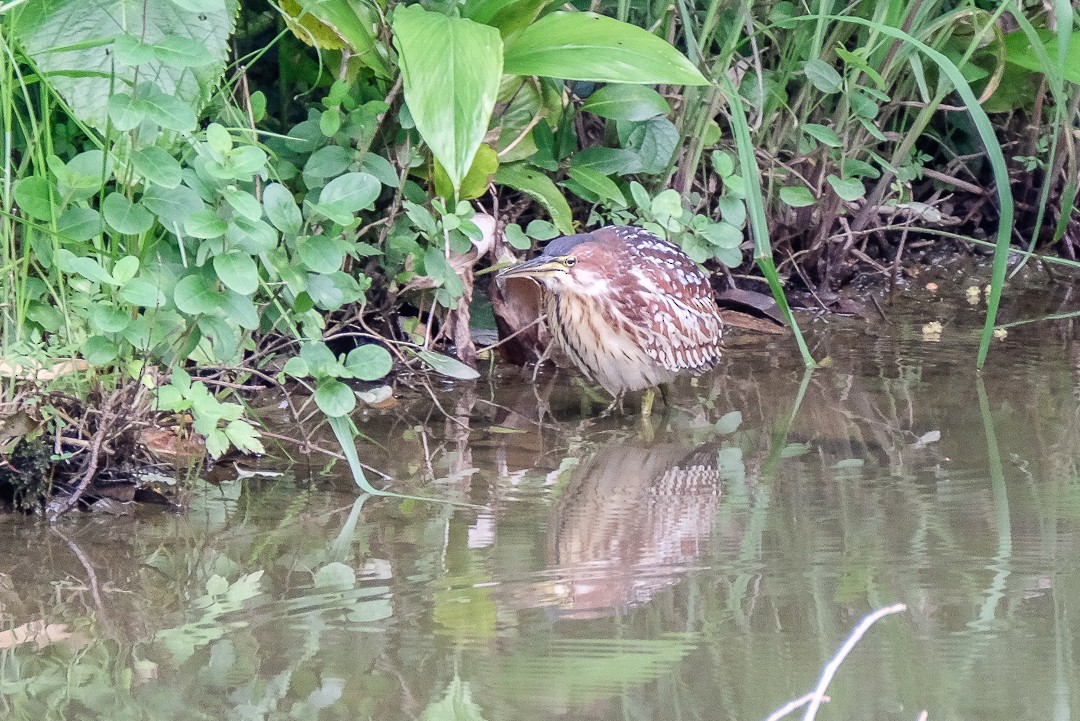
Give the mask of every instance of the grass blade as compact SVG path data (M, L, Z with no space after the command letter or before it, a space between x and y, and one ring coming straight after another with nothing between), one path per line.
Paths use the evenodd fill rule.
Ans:
M736 88L728 76L724 73L720 79L721 86L727 96L740 165L740 173L745 180L746 203L754 244L755 261L765 277L772 293L785 319L794 332L801 355L806 366L812 368L818 365L812 356L789 306L774 263L760 184L752 181L760 176L743 104Z

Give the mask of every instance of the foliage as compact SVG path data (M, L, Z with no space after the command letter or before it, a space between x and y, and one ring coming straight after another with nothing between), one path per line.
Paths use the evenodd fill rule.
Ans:
M357 403L351 382L379 380L399 361L463 378L471 373L433 349L442 341L471 363L470 308L483 265L583 224L639 223L679 244L700 264L734 269L755 260L779 300L796 283L830 290L851 277L861 257L896 276L907 232L999 233L993 289L980 361L985 353L1004 279L1015 183L1030 212L1019 219L1031 251L1041 238L1070 251L1080 239L1074 220L1078 155L1068 129L1077 118L1075 15L1065 2L1027 7L857 2L843 16L823 0L801 14L790 1L726 5L713 0L663 6L625 1L598 13L566 11L537 0L470 0L460 5L292 0L272 9L242 6L234 0L120 0L14 2L0 20L0 114L10 134L4 161L0 255L3 358L33 358L39 368L74 358L90 367L49 381L79 394L130 381L158 387L158 410L189 413L214 456L229 448L260 451L257 426L199 374L226 368L239 379L301 380L328 418L345 419ZM981 209L957 218L941 198L958 189ZM996 208L972 189L993 182L999 195ZM1014 117L1031 118L1037 132L1016 137ZM968 111L935 114L956 97ZM229 44L239 49L227 74Z

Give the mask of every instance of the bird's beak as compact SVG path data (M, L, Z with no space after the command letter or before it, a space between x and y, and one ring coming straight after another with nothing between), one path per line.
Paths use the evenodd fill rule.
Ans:
M557 272L565 271L565 266L556 259L549 256L540 255L529 260L510 267L500 272L497 277L500 280L517 277L523 277L536 279Z

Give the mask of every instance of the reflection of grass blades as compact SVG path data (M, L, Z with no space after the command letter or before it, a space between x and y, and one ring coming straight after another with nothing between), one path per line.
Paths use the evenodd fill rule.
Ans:
M977 360L977 368L983 367L994 329L996 316L1004 283L1014 212L1014 204L1003 153L989 118L978 102L974 93L957 66L946 56L900 29L862 18L833 15L795 17L792 22L818 21L822 19L859 24L909 44L930 58L948 78L967 107L973 123L983 144L992 169L1000 206L1000 214L996 238L987 315L981 337Z
M482 507L475 504L436 498L408 495L384 490L376 489L367 479L357 453L355 443L356 432L349 416L327 417L329 424L332 429L347 460L355 482L362 492L375 496L393 497L427 502L442 503L459 506L475 508Z
M723 74L720 80L730 105L731 117L740 163L740 174L743 178L746 191L745 199L754 240L755 259L766 279L777 303L793 331L805 364L809 367L816 367L816 362L810 353L800 330L787 302L773 259L760 183L755 180L760 174L754 154L754 149L740 96L727 74Z

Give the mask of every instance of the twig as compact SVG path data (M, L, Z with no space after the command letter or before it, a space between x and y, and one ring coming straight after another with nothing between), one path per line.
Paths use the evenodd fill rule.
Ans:
M838 670L840 665L853 648L874 623L886 616L902 612L908 609L905 603L898 603L877 610L864 617L848 637L833 658L825 667L817 685L812 693L812 698L803 717L803 721L813 721L824 696L825 691Z
M825 691L843 661L861 638L874 623L885 616L905 611L908 607L901 602L877 610L864 617L848 637L834 656L825 667L814 690L789 702L771 714L765 721L775 721L804 706L807 708L802 721L812 721L821 703L829 701Z
M50 523L55 523L60 516L72 508L79 500L97 472L100 458L100 453L106 437L112 428L115 417L110 410L108 414L103 413L103 417L99 420L99 426L92 438L89 456L84 463L80 472L81 476L77 485L69 496L61 500L57 500L49 504L48 514Z
M794 699L772 713L765 721L776 721L811 702L816 696L812 691L801 697ZM824 697L823 701L829 701L828 697Z

